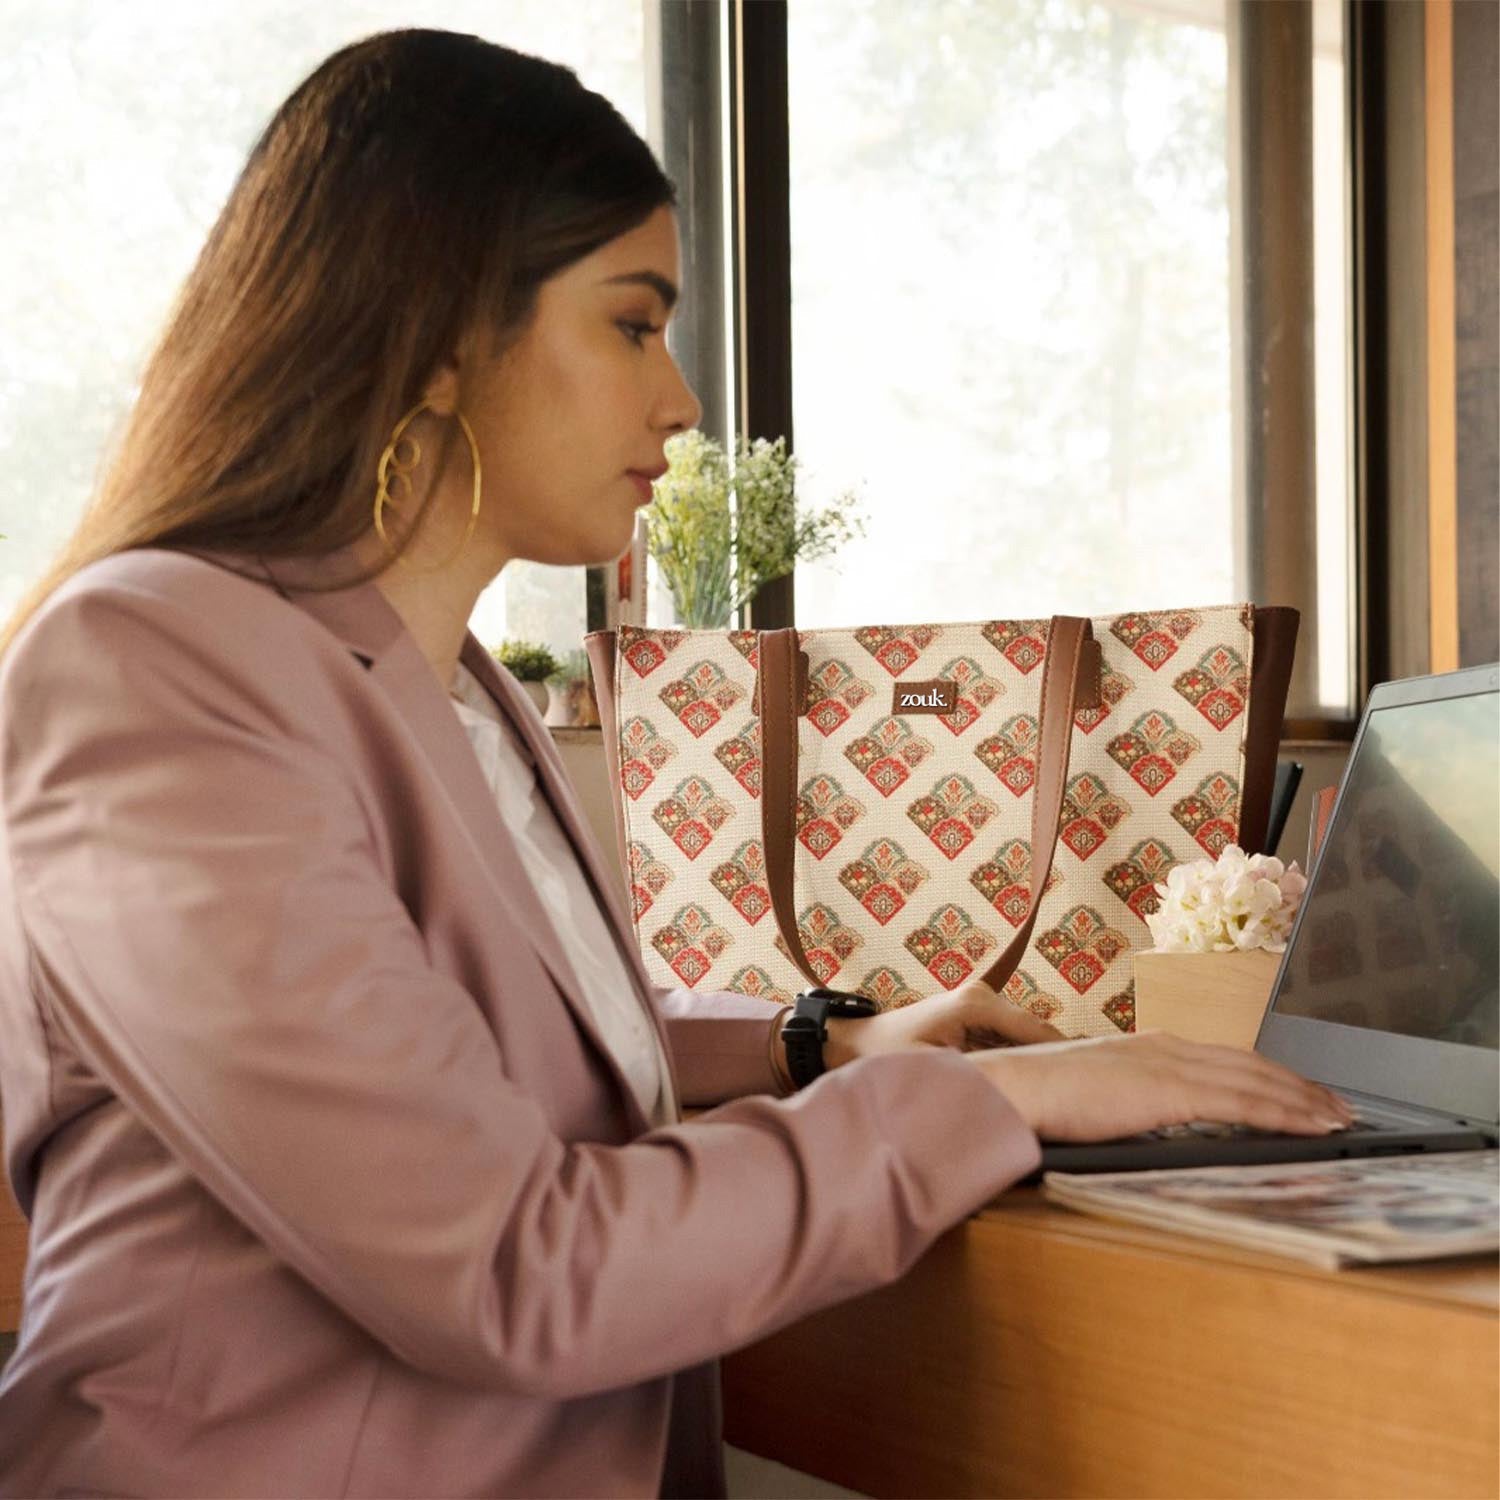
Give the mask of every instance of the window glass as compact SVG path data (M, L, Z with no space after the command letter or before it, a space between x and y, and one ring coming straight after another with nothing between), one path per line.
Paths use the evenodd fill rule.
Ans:
M867 534L832 560L798 566L795 609L798 626L1117 611L1238 601L1248 587L1237 564L1232 431L1228 53L1223 0L930 0L825 0L788 9L794 430L806 504L819 505L853 484L863 496ZM1319 103L1323 147L1320 287L1330 315L1318 371L1330 444L1320 604L1334 645L1325 698L1348 701L1348 533L1344 467L1342 206L1341 55L1335 22L1332 50L1320 48Z
M866 496L869 534L832 564L798 571L798 624L1086 612L1225 602L1234 598L1226 138L1227 56L1221 3L1164 6L1049 3L908 5L904 0L835 0L789 13L795 442L809 472L809 499L857 480Z
M0 0L0 21L8 42L0 57L0 180L5 181L5 233L0 252L0 440L7 476L0 507L0 610L8 614L75 524L96 481L107 443L119 435L147 354L255 139L286 95L331 52L363 35L404 25L470 32L571 66L644 134L646 121L643 8L638 0L430 0L335 0L317 7L286 0L156 0L152 5L120 5L101 0ZM564 651L579 645L585 623L584 569L512 564L480 599L471 623L480 639L493 646L505 635L531 637Z

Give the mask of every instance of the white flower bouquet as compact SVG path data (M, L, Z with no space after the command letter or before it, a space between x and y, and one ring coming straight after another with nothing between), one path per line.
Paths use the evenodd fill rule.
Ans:
M1157 952L1172 953L1283 952L1307 882L1294 860L1289 866L1276 858L1262 855L1247 856L1239 847L1231 845L1215 861L1203 860L1174 867L1154 891L1163 899L1157 912L1145 917Z

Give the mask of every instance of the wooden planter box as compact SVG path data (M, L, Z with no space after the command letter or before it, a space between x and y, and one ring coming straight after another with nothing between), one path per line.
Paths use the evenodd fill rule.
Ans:
M1282 955L1263 951L1240 953L1165 953L1146 951L1134 955L1136 1030L1161 1029L1188 1040L1253 1050Z

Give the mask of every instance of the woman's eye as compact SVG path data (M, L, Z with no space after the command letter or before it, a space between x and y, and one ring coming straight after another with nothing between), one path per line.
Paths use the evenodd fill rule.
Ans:
M661 332L662 326L649 323L632 322L622 320L618 325L630 340L639 347L643 347L645 335Z

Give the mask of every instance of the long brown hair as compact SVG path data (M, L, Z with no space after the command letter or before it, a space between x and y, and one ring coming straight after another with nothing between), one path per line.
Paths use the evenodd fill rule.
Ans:
M564 67L471 36L423 28L376 34L333 53L288 97L259 138L176 301L142 376L138 398L87 509L43 577L29 590L0 633L0 655L47 596L82 567L115 553L148 545L305 557L350 545L370 529L377 466L392 429L449 353L501 353L527 325L540 283L675 200L674 189L647 146L616 110ZM395 551L408 546L454 446L449 422L418 509ZM389 564L383 561L333 588L367 580Z

